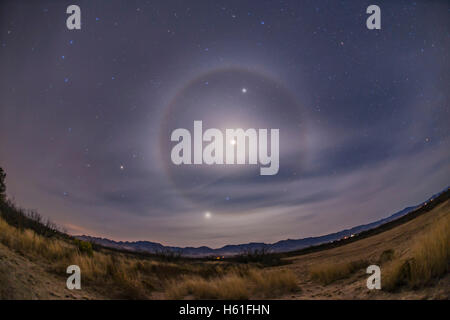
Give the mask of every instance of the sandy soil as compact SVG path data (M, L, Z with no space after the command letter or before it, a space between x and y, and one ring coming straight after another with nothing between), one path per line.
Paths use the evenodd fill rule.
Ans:
M66 287L66 278L57 276L48 272L46 266L32 261L0 244L0 297L7 299L47 300L64 299L101 299L102 297L95 293L85 290L68 290Z

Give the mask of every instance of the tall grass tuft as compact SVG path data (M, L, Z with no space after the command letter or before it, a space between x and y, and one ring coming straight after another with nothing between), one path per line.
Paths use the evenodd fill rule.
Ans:
M388 266L386 274L382 280L382 288L388 291L392 291L403 285L407 285L414 288L422 287L430 283L434 279L446 274L450 271L450 214L447 215L433 224L430 229L415 242L410 253L406 258L397 260L392 263Z
M168 299L181 299L185 298L202 299L227 299L232 300L237 299L241 300L253 297L265 298L278 296L284 294L296 291L298 290L297 281L296 277L292 271L288 270L271 270L271 271L256 269L250 269L246 272L240 273L233 271L220 276L213 277L208 279L197 276L184 276L183 278L172 280L166 287L165 294Z
M337 280L345 278L349 276L358 270L363 268L369 265L368 261L362 260L357 260L355 261L350 261L338 263L326 263L314 265L310 267L310 273L311 279L320 283L324 285L327 285Z

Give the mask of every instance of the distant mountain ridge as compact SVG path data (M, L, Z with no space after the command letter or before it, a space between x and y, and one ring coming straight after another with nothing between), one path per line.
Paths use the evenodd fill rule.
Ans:
M196 247L181 247L165 246L159 243L147 241L126 242L120 241L115 241L108 239L88 236L84 235L75 237L81 240L88 241L99 245L124 250L157 253L172 251L179 253L184 256L191 257L224 256L231 256L254 250L267 249L273 252L285 252L303 249L308 247L343 239L374 228L404 216L422 206L445 192L450 190L450 187L449 187L440 192L435 194L425 201L415 206L408 207L395 213L390 216L365 225L361 225L334 233L321 236L298 239L292 239L282 240L272 244L260 243L251 243L235 245L225 245L224 247L213 249L206 246Z

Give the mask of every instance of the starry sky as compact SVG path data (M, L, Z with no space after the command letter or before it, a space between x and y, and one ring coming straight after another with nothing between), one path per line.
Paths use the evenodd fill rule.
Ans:
M94 1L7 1L0 3L0 164L7 173L7 193L19 206L37 210L74 234L86 234L120 240L148 240L176 246L218 246L250 242L273 242L284 239L322 235L373 221L420 202L449 185L450 171L449 89L450 9L447 1L376 1L381 10L381 30L367 30L366 25L368 1L264 1L260 0L218 1L137 1L98 0ZM170 133L177 128L193 129L193 120L202 120L204 128L278 128L280 132L280 170L276 176L259 176L259 165L209 166L174 166L170 160ZM72 3L81 7L81 30L68 30L66 9Z

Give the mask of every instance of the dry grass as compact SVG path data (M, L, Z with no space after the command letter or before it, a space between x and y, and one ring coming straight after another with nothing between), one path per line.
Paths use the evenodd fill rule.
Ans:
M236 264L221 264L204 262L196 263L165 262L152 260L148 258L140 258L115 252L92 251L81 250L80 243L41 236L28 229L20 230L8 224L0 218L0 242L12 249L31 259L38 261L44 261L50 271L65 277L67 265L76 265L80 267L84 286L100 288L113 298L134 299L149 299L154 290L164 291L169 298L183 298L190 295L199 299L247 299L255 295L262 297L271 297L295 290L297 288L295 275L290 271L269 271L257 269L248 265ZM8 281L7 277L1 277L0 282Z
M388 250L384 250L381 254L378 261L379 264L382 265L388 262L393 260L395 257L395 250L391 249L386 249Z
M199 276L185 276L180 279L172 280L167 286L165 293L167 298L172 299L182 299L191 296L197 299L248 299L250 295L245 279L235 274L230 274L224 276L211 279L206 279Z
M369 263L363 260L358 260L354 261L349 261L338 263L326 263L314 265L310 267L309 272L312 279L324 285L327 285L337 280L345 278L349 276L358 270L363 268L369 265Z
M0 242L19 253L36 260L44 260L50 266L49 270L65 276L65 270L70 265L78 265L81 269L84 285L94 285L116 289L113 297L132 299L144 299L149 297L152 287L150 279L155 275L147 273L145 277L137 265L144 263L134 258L128 258L119 253L115 254L107 254L100 252L85 253L80 250L78 245L60 239L43 237L28 229L20 230L7 224L4 220L0 219ZM158 262L152 262L153 263L144 265L148 267Z
M8 247L17 251L23 254L28 254L32 253L52 261L63 259L67 259L73 252L69 246L62 241L55 239L44 238L43 236L38 235L33 231L28 229L20 230L7 224L3 219L0 219L0 242Z
M273 297L298 290L297 281L296 277L292 271L288 270L271 270L271 271L256 269L248 269L245 273L232 271L224 275L207 279L197 276L185 276L181 279L173 280L167 285L165 293L166 297L170 299L181 299L185 298L204 299L248 299L252 297L265 298Z
M437 221L430 227L428 231L417 239L408 255L402 259L395 260L387 267L387 271L382 279L382 285L383 289L390 291L394 290L403 285L407 285L414 288L422 287L428 284L435 278L442 276L450 271L450 214L448 214L441 219Z
M259 294L265 298L278 296L287 293L294 292L299 290L297 283L297 278L295 274L290 270L272 270L268 271L264 270L256 270L254 269L249 272L250 281L254 283L255 294Z
M48 238L37 234L32 230L13 227L0 218L0 242L29 259L44 265L47 270L65 278L67 266L74 264L80 266L82 273L83 287L100 289L106 298L145 299L153 297L154 291L162 293L168 298L175 299L191 298L196 299L230 299L275 298L298 290L298 279L294 273L286 268L281 269L260 269L251 264L220 263L200 261L196 262L164 261L106 250L84 250L82 244L55 237ZM392 245L396 250L385 247L377 262L382 264L382 289L393 290L404 285L411 287L421 287L448 273L450 258L450 216L448 212L434 218L434 222L422 232L424 223L420 223L422 235L415 239L411 250ZM357 271L371 264L363 259L373 259L366 255L359 255L360 259L356 261L354 253L338 263L329 262L328 258L312 265L309 270L305 268L305 279L308 274L313 280L325 285L329 284L339 279L348 278ZM12 285L7 272L0 271L0 298L14 298L8 288Z

